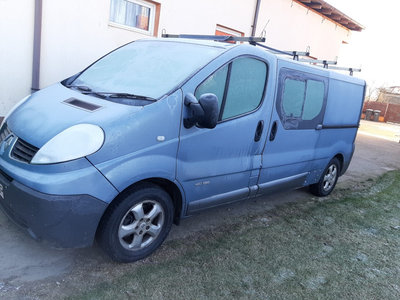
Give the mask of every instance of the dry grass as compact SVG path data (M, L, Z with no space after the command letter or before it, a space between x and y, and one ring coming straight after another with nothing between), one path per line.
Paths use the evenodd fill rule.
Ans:
M363 191L354 192L347 190L336 191L333 196L321 199L312 198L306 203L289 204L271 211L266 215L253 215L239 221L234 225L221 227L216 230L197 233L188 239L168 242L156 255L142 263L130 265L121 275L97 284L89 291L74 292L73 299L260 299L400 299L400 171L388 173L376 182L369 182L373 187Z

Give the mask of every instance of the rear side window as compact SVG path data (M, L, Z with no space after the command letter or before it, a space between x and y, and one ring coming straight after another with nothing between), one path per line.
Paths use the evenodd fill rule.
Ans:
M277 110L283 125L285 129L315 129L317 125L322 123L323 116L326 104L327 86L327 79L319 76L286 69L282 69L280 73L277 104Z
M195 95L198 99L203 93L214 93L218 98L220 109L219 121L225 120L239 116L248 113L257 109L261 102L263 97L266 84L267 72L267 66L263 61L248 57L242 57L234 60L211 75L202 83L196 89Z
M305 120L311 120L318 116L322 109L324 100L325 87L323 82L314 80L307 80L307 87L304 104L302 119Z
M302 117L303 102L305 90L305 81L290 79L289 78L285 80L282 103L283 110L285 115L289 117Z

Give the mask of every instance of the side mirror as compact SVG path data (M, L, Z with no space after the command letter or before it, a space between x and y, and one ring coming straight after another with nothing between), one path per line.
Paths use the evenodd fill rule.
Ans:
M190 128L197 124L201 127L204 128L212 129L216 127L218 121L219 111L218 103L218 99L216 95L211 93L207 93L200 96L199 101L193 94L189 93L185 96L184 103L190 110L190 117L184 119L184 124L185 128Z

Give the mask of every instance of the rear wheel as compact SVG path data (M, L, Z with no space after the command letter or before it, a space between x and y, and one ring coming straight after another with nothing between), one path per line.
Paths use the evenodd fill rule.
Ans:
M338 159L337 158L333 158L329 163L328 165L324 171L320 179L316 184L310 185L310 192L315 195L321 197L326 196L330 194L334 188L337 182L340 172L340 163Z
M114 260L121 262L133 262L145 258L151 254L162 244L169 232L172 225L173 215L173 207L170 195L155 184L141 184L128 193L124 195L114 203L112 203L110 207L103 217L98 233L98 239L99 243L106 253Z

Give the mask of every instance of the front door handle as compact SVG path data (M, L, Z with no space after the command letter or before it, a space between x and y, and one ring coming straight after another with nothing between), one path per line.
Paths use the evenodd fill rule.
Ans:
M258 123L255 134L254 139L255 142L258 142L261 138L263 130L264 125L264 121L260 120Z
M274 121L272 126L269 138L270 141L273 141L275 139L277 131L277 123L278 122Z

